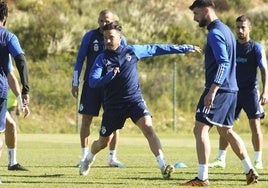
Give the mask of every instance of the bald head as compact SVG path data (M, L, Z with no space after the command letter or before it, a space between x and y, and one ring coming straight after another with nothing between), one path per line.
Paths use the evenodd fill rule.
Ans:
M102 10L99 15L98 22L101 32L103 32L102 29L104 26L112 22L119 21L119 17L114 13L111 11L107 9L103 10Z

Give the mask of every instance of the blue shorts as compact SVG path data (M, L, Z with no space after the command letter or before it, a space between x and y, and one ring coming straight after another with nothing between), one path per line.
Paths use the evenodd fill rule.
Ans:
M112 132L116 131L118 129L122 129L127 118L131 118L131 120L135 123L141 118L145 116L151 116L151 115L144 101L143 101L131 104L126 104L126 105L119 108L114 109L104 110L100 131L100 136L106 137L112 134Z
M240 115L242 109L244 110L247 115L248 119L251 119L264 118L265 114L263 108L260 103L259 100L259 93L257 88L253 90L239 90L237 98L237 104L235 114L235 119L239 119L239 115Z
M98 116L99 114L99 112L103 102L103 89L101 88L90 88L88 82L84 82L81 95L79 108L78 112L81 114L85 114L94 116Z
M210 90L206 89L201 96L196 110L196 120L211 126L215 125L220 126L229 127L233 126L235 114L235 110L237 98L237 92L233 93L226 92L222 91L217 91L213 104L212 108L208 110L204 107L204 98L208 92Z
M0 132L4 132L6 128L6 120L7 104L7 100L3 98L0 98Z

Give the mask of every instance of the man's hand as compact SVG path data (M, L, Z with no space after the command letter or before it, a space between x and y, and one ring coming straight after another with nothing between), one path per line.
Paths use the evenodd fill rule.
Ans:
M22 97L23 104L25 105L29 105L29 101L30 99L29 94L22 94L21 98Z
M25 105L22 109L22 110L24 114L24 118L28 117L30 115L30 111L28 105Z
M119 73L120 73L119 67L115 67L113 71L114 71L114 76L118 74Z

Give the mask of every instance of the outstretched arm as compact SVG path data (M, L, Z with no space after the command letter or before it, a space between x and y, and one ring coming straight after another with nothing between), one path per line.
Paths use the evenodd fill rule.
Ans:
M135 45L131 46L136 55L139 59L147 57L157 56L171 54L183 54L193 52L201 52L201 49L197 46L185 44L181 45L167 44L149 44L145 45Z

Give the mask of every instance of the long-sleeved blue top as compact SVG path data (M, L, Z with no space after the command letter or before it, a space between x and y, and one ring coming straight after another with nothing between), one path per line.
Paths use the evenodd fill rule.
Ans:
M137 67L137 63L139 59L148 57L157 56L168 54L172 54L185 53L195 48L191 45L179 45L157 44L149 44L147 45L139 45L119 46L117 50L113 51L106 50L98 56L91 70L89 77L88 76L90 87L100 87L104 86L104 109L111 108L116 108L127 103L128 104L134 102L143 101L139 82ZM113 70L115 67L119 67L120 72L114 76ZM102 76L102 72L106 72L106 74Z
M2 98L7 99L8 89L8 83L7 79L6 74L11 71L10 68L10 55L13 57L15 57L21 54L25 54L24 53L20 45L17 37L13 33L9 32L6 28L0 27L0 74L0 98Z
M252 40L251 40L246 43L241 44L237 41L237 51L236 60L237 64L236 73L237 81L239 89L247 89L252 90L250 89L258 88L258 84L257 67L262 68L267 67L267 62L264 48L258 43Z
M236 41L234 36L229 27L223 24L218 18L208 25L207 30L208 28L207 43L205 49L205 86L208 90L213 83L214 83L220 86L219 90L223 90L229 92L234 92L238 91L237 83L236 78Z
M87 80L87 75L89 75L90 70L97 56L104 51L105 47L103 36L103 34L99 31L99 27L98 29L91 30L89 31L83 36L79 49L75 65L74 64L74 69L72 85L74 86L78 86L79 84L79 79L82 69L85 58L86 58L86 67L84 75L84 80ZM121 41L122 46L127 44L127 43L125 38L123 37Z

